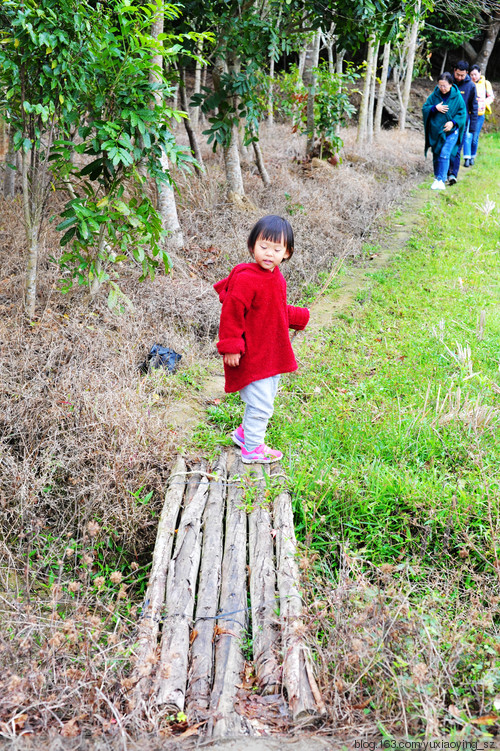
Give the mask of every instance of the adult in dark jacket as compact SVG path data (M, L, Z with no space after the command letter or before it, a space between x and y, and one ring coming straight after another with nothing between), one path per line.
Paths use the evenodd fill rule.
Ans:
M476 86L468 74L469 66L467 62L462 60L457 63L453 73L454 81L464 100L467 115L466 130L473 135L477 127L478 110ZM454 157L450 161L448 180L451 186L456 183L460 164L460 156L465 138L465 133L458 150Z
M451 158L459 149L459 145L463 139L465 131L466 117L465 105L461 95L450 73L444 73L439 76L438 83L434 91L427 99L423 106L423 115L425 131L425 155L430 147L433 154L434 175L435 179L431 187L434 190L445 190L445 182Z

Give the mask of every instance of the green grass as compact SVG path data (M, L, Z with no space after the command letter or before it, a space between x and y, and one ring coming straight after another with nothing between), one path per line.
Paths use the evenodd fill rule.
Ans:
M294 501L298 535L310 546L335 561L338 539L376 564L403 560L446 563L466 549L480 568L493 566L498 545L500 456L498 438L500 422L500 178L499 135L483 138L481 157L473 171L462 170L460 184L438 196L429 193L419 230L385 269L372 272L350 306L320 335L304 344L299 354L302 364L298 373L285 377L269 435L270 442L284 450ZM484 338L477 336L480 311L485 311ZM474 422L486 409L490 419L486 426ZM450 398L461 405L460 409L451 409ZM471 358L462 356L468 346Z

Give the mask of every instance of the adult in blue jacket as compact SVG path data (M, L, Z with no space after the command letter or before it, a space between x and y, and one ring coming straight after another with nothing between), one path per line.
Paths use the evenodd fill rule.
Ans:
M435 180L430 188L434 190L444 190L451 157L459 150L459 145L464 136L466 119L465 105L461 95L450 73L446 72L439 76L438 84L433 92L427 99L423 106L423 114L425 133L425 155L430 147L433 154L434 172Z
M456 65L453 73L454 81L463 98L466 107L467 119L465 133L468 132L473 135L477 129L478 110L476 86L468 74L469 66L466 61L460 60ZM460 165L460 156L465 138L465 134L463 135L458 151L450 161L448 177L449 184L452 185L456 183Z

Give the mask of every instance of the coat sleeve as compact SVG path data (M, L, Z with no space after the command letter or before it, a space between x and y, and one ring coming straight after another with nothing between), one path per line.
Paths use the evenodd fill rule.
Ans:
M297 330L301 330L305 329L310 317L310 313L308 309L304 307L298 307L287 305L288 319L288 327Z
M245 353L245 340L244 336L245 328L245 315L247 311L246 306L242 301L233 295L228 294L225 299L222 306L219 330L219 340L217 343L217 349L221 355L228 354Z
M427 122L433 111L436 103L437 103L436 98L434 92L427 98L422 108L423 117L424 123L424 129L427 125Z

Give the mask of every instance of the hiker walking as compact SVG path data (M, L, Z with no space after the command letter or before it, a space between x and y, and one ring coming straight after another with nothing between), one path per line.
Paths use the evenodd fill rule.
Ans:
M471 134L475 133L477 125L477 115L478 111L477 94L475 85L468 74L469 66L466 61L461 60L456 64L453 74L454 81L464 100L466 111L466 128ZM460 155L466 133L459 142L459 148L450 161L450 165L448 175L448 181L451 186L457 182L457 178L460 166Z
M423 106L423 114L425 133L425 156L430 148L433 154L434 180L431 190L444 190L451 159L459 152L459 145L465 134L466 114L465 106L462 96L454 82L450 73L446 72L439 76L437 85L433 92L427 99Z

